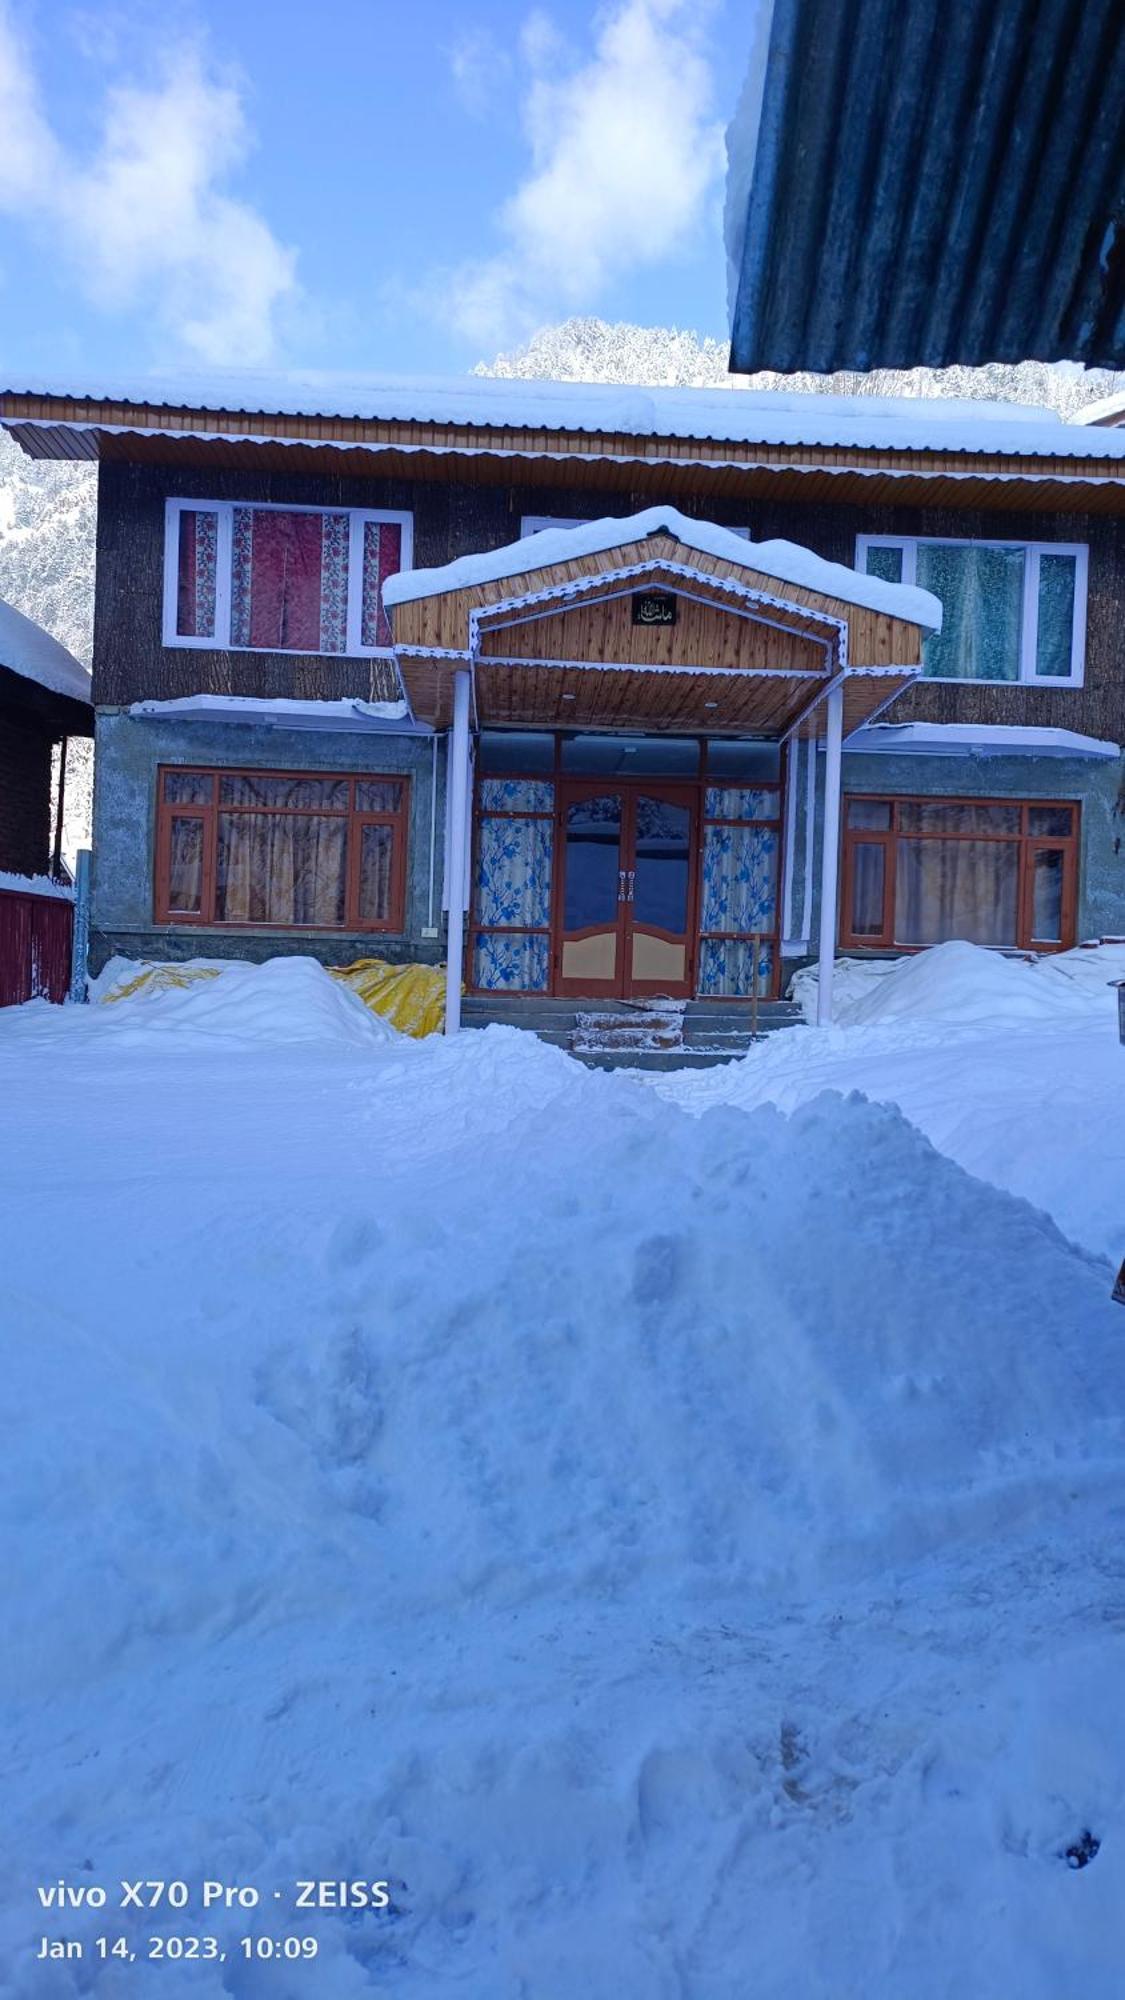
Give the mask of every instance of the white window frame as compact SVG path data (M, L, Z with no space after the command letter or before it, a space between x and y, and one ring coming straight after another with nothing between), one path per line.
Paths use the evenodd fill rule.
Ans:
M319 515L344 514L349 517L348 590L345 651L302 653L295 656L331 659L394 657L391 647L361 645L363 533L366 522L398 524L402 531L401 570L412 568L413 542L413 515L409 512L336 506L262 502L251 499L220 501L203 498L174 497L166 499L162 638L167 648L283 654L295 653L295 649L236 646L231 643L231 592L233 536L233 511L238 508ZM177 629L180 514L184 512L212 512L218 516L217 533L215 634L206 636L181 635Z
M917 548L922 543L962 547L1020 548L1025 552L1019 679L1014 681L996 678L925 675L927 681L944 685L1011 687L1030 684L1047 689L1082 687L1085 667L1089 549L1087 544L1020 540L988 537L861 535L856 540L856 569L865 574L869 548L894 548L902 551L902 583L915 584ZM1071 641L1071 673L1067 676L1040 675L1036 671L1038 621L1039 558L1044 554L1067 555L1076 558L1074 608Z

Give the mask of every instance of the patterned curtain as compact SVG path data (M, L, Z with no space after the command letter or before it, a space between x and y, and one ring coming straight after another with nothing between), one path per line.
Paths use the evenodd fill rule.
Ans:
M698 993L703 997L762 995L770 990L776 945L780 843L778 790L764 787L706 787L704 797L704 816Z
M485 778L479 786L474 907L475 923L482 927L474 937L474 981L485 990L545 991L549 982L549 933L551 903L554 783L538 780Z
M209 637L215 635L218 516L212 511L181 509L179 516L178 580L176 632L180 637Z
M281 509L234 507L232 533L231 645L260 649L337 654L346 652L349 520L346 514L290 512Z
M400 524L368 521L364 524L362 590L361 643L364 647L390 647L392 639L390 621L382 602L382 589L387 578L401 569L402 531Z

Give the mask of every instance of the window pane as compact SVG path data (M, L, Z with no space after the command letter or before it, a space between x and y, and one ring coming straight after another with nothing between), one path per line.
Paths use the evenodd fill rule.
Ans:
M897 582L902 581L903 555L902 547L869 546L866 552L866 573L888 581Z
M849 827L873 830L888 830L892 823L892 803L888 800L849 799L847 803L847 822Z
M552 813L554 805L554 785L550 781L514 778L487 778L482 780L479 789L479 803L482 810L507 811L518 813Z
M533 773L554 771L555 741L552 735L511 732L484 732L480 739L477 763L478 769L485 773Z
M382 779L358 779L355 788L357 810L364 811L393 813L400 809L403 795L403 785L401 781Z
M699 742L693 738L631 737L587 735L564 739L561 749L561 765L565 771L598 777L609 775L625 777L694 776L699 770Z
M369 522L364 523L362 588L361 643L364 647L389 647L391 643L390 619L382 603L382 588L386 578L400 570L402 551L402 529L399 523Z
M974 833L1017 834L1021 831L1021 817L1019 804L1006 805L993 802L930 800L915 799L899 801L899 827L901 831L958 834Z
M1062 850L1040 850L1033 854L1033 885L1032 940L1039 942L1061 943L1062 938L1062 903L1064 856Z
M1069 836L1073 833L1074 815L1073 808L1068 806L1047 806L1043 807L1030 807L1028 811L1028 832L1037 836Z
M347 820L342 817L219 812L215 916L219 921L326 927L342 926L345 914L345 860Z
M386 824L364 825L360 830L360 845L358 911L360 921L364 923L386 923L390 918L392 906L392 883L395 828Z
M1022 548L918 542L916 561L916 583L938 595L943 607L943 630L924 641L924 670L926 675L962 679L1012 681L1019 680L1025 552Z
M769 940L760 940L756 955L753 943L748 940L707 938L701 942L698 987L699 996L708 998L725 996L747 998L754 992L756 965L758 996L768 996L772 974L774 947Z
M545 991L548 983L549 943L546 936L516 933L496 934L476 934L474 960L474 984L483 990L510 990Z
M607 794L571 802L566 811L565 898L563 929L570 932L602 924L616 924L620 897L622 795ZM510 822L506 825L540 826L540 821Z
M886 852L883 843L861 842L854 843L852 850L852 905L850 931L853 936L877 937L882 935Z
M349 786L346 778L317 778L283 775L266 775L239 772L223 774L220 779L220 803L225 805L266 806L281 808L332 808L346 810L349 802Z
M546 927L550 921L553 826L548 818L483 817L478 821L475 890L476 920L487 926ZM618 861L613 858L613 896L616 903ZM575 865L582 867L585 856Z
M209 774L189 771L165 771L163 795L166 802L180 804L208 804L212 801L213 781Z
M706 819L749 820L778 820L780 794L774 790L708 787L705 793L704 811Z
M997 841L902 839L896 845L895 943L907 945L927 945L957 938L984 945L1016 945L1017 937L1018 842Z
M233 511L231 644L273 650L344 653L346 646L349 516L236 506Z
M1038 624L1035 671L1038 677L1068 678L1072 669L1072 649L1076 578L1076 557L1041 552L1039 561Z
M171 819L169 833L169 910L183 914L200 914L202 909L204 822L200 817L175 816Z
M709 776L725 782L777 779L780 771L780 752L777 744L740 740L715 739L708 741L706 753L706 767Z
M735 932L772 931L775 927L778 836L774 829L766 827L707 826L704 831L702 932Z
M183 509L179 514L179 529L176 633L180 636L210 637L215 635L218 517L215 512Z
M641 794L635 800L634 877L632 887L634 921L680 935L686 932L690 879L692 813L688 806Z

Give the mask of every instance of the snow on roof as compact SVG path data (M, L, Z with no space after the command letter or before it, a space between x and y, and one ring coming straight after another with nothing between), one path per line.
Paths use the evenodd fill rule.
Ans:
M334 373L229 371L160 373L124 382L103 379L95 390L26 382L1 393L123 405L131 409L189 408L280 417L309 417L689 438L727 443L969 452L1019 456L1125 457L1125 437L1094 435L1042 408L1017 403L873 396L846 397L793 391L749 391L739 387L698 389L476 376L437 378L389 376L340 377Z
M1119 391L1083 406L1073 414L1069 420L1072 424L1089 425L1117 424L1125 420L1125 392Z
M178 698L142 700L131 705L129 712L134 718L158 720L168 718L190 721L232 721L271 727L350 729L358 728L410 734L431 733L429 726L413 723L405 701L367 701L352 697L324 700L224 695L216 693L202 693Z
M463 557L440 567L402 571L388 578L383 587L384 602L389 605L463 589L599 553L666 531L687 546L790 584L869 608L935 631L941 630L942 607L936 596L926 590L873 578L826 559L783 539L757 543L732 530L685 516L671 506L661 505L627 517L603 518L574 527L547 529L495 550Z
M0 599L0 666L57 694L88 704L91 699L91 677L89 671L58 641L43 628Z
M962 723L891 722L862 725L847 740L846 749L853 753L957 755L966 754L989 755L1016 754L1118 758L1122 751L1118 743L1067 729L1047 726Z

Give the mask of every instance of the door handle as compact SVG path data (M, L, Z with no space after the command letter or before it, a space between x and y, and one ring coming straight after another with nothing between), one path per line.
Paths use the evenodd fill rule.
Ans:
M624 903L626 900L626 870L622 867L619 871L619 903Z
M635 868L628 871L628 888L626 900L630 903L634 901L635 891Z

